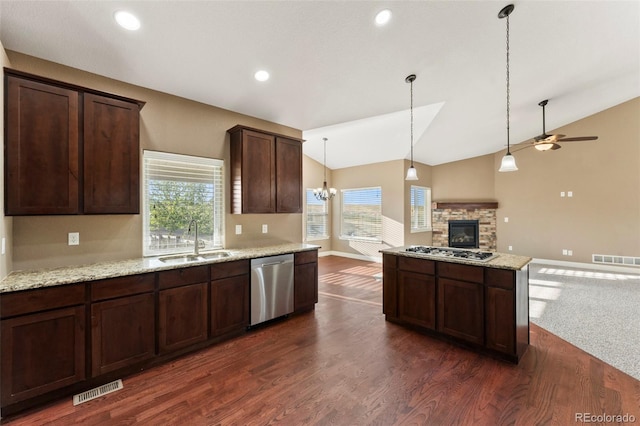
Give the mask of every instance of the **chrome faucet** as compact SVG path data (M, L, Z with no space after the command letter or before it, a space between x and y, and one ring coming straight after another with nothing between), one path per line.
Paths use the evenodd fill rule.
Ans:
M195 226L195 234L194 251L194 255L199 255L199 251L198 230L198 224L196 220L192 218L189 224L188 232L191 232L191 227L193 223Z

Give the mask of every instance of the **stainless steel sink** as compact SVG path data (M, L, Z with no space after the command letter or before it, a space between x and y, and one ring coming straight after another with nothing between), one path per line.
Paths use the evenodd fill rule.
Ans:
M197 255L193 254L186 254L167 256L158 258L158 260L164 263L169 264L177 264L209 260L223 258L231 256L229 251L220 250L206 253L201 253Z

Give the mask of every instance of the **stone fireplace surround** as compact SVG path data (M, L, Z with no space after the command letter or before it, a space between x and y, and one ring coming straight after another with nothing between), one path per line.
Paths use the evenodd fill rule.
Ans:
M432 245L438 247L448 247L448 220L479 220L479 250L497 251L496 223L496 211L498 207L498 202L452 202L443 201L441 202L432 202Z

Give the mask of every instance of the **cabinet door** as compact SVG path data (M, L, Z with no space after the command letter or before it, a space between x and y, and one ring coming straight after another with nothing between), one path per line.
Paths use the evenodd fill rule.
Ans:
M276 140L276 191L277 213L302 213L302 144L298 141L278 137Z
M159 291L159 349L161 353L167 352L189 346L207 339L207 283L201 283Z
M84 213L124 213L139 214L139 108L137 104L86 93L84 99Z
M78 122L78 92L11 76L7 76L6 109L6 161L5 178L6 204L5 211L7 215L74 214L79 213L78 188L78 157L79 153Z
M135 364L153 357L155 349L155 327L153 294L150 293L126 297L91 304L92 324L92 373L94 377L105 373Z
M275 142L274 136L247 130L242 130L242 213L272 213L276 211L275 201L276 197Z
M514 291L495 287L486 287L486 347L493 349L509 354L514 354L515 350L515 336L516 332L515 317Z
M318 274L317 263L308 263L306 264L296 265L294 268L294 311L298 311L313 308L318 299Z
M484 305L483 288L482 284L460 281L444 278L438 278L438 331L473 343L484 344Z
M403 321L430 329L435 329L436 323L436 289L435 278L433 275L419 274L414 272L402 271L398 271L398 279L397 283L398 289L398 317Z
M397 293L397 268L396 270L397 257L385 254L383 254L383 313L387 316L394 318L398 317L397 308L397 301L398 300Z
M212 336L219 336L233 331L242 330L249 325L249 275L242 275L233 277L211 281L211 332Z
M2 377L1 392L1 401L3 406L37 396L85 380L85 312L84 305L6 319L1 322L1 373Z

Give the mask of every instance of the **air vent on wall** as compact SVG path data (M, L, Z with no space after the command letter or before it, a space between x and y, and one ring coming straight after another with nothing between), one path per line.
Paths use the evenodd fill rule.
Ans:
M592 254L592 263L607 264L623 266L640 266L640 257L622 256L612 255Z
M74 406L91 400L107 394L118 390L123 389L123 384L121 378L115 381L98 387L84 392L73 396L73 404Z

